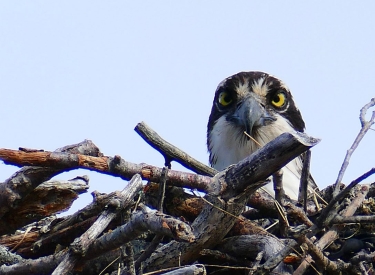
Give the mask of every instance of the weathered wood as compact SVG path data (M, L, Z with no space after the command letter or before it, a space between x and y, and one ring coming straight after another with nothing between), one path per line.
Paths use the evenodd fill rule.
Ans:
M219 171L202 163L198 161L180 149L174 146L165 140L163 139L144 122L140 122L135 128L135 131L152 147L156 150L160 152L168 161L176 161L188 169L198 174L210 176L214 175Z
M11 210L15 210L8 215L17 215L16 209L20 201L40 184L50 179L62 171L51 163L51 166L41 167L24 167L17 172L3 183L0 184L0 236L15 229L10 228L7 220L2 217ZM72 154L78 153L95 155L99 155L99 150L91 141L85 140L84 142L59 149L55 151L56 153L63 152L68 152ZM28 165L27 154L42 153L44 152L31 152L17 151L2 149L0 152L0 159L7 163L7 158L18 160L21 162L19 158L22 154L25 158L22 165ZM13 161L12 164L19 165L18 161Z
M197 264L195 265L187 266L178 268L174 270L168 272L168 271L162 274L166 275L206 275L206 270L204 266L204 265Z
M369 189L367 186L363 186L358 188L356 193L356 197L346 209L342 215L345 216L352 216L363 201L365 199ZM339 235L340 229L343 227L340 225L333 225L328 232L323 235L315 245L318 249L322 250L330 243L337 239ZM307 255L300 265L293 274L296 275L302 275L313 261L311 255ZM307 237L312 237L315 230L320 230L316 227L315 223L311 228L311 230Z
M142 179L159 182L162 174L162 168L157 167L143 163L137 164L126 161L119 156L111 157L96 157L77 154L73 154L61 152L25 152L16 150L12 150L0 148L0 160L3 160L5 163L19 166L26 165L47 166L43 169L50 171L49 165L53 165L56 170L54 175L66 171L79 168L90 170L118 177L129 180L136 174L140 174ZM173 170L169 170L167 174L167 184L177 186L195 189L201 191L206 191L211 183L211 177Z
M2 219L3 221L7 221L7 228L9 233L19 228L28 224L64 211L70 208L73 202L77 199L79 194L86 192L89 187L88 184L88 179L87 175L82 177L78 177L74 179L66 181L48 181L43 183L38 186L21 200L16 209L18 215L14 215L15 210L5 214ZM5 233L4 229L0 229L0 233Z
M189 243L193 242L195 238L190 226L183 222L177 219L154 210L152 210L147 207L143 207L141 211L133 213L129 222L124 225L101 237L94 242L87 254L88 259L100 251L108 251L116 248L129 241L133 240L142 233L148 230L163 235L182 241Z
M270 234L264 235L247 235L231 237L223 240L216 248L221 251L237 257L255 259L262 251L262 258L267 263L263 266L258 266L268 272L272 270L276 274L289 274L292 270L290 266L285 265L282 261L287 254L291 252L292 247L292 243L280 239ZM277 259L279 261L273 262L277 255L281 253L282 251L282 256ZM284 245L288 242L288 246ZM272 269L277 268L274 270Z
M291 267L300 265L295 274L303 274L312 260L321 265L321 273L332 273L355 274L359 272L365 273L373 267L374 259L372 235L360 241L369 245L366 249L358 252L351 258L341 253L340 244L348 244L355 239L345 241L335 240L345 229L354 229L363 234L373 231L373 224L374 220L375 204L370 196L375 194L375 187L371 186L370 190L364 185L353 189L351 184L341 195L332 200L332 187L320 192L326 200L337 202L337 211L332 208L324 211L334 214L322 223L326 234L320 234L323 228L318 229L321 201L315 206L307 206L308 216L304 213L301 207L293 201L284 200L283 205L288 214L287 218L290 226L284 227L284 233L300 241L297 246L292 239L285 243L280 238L280 229L277 225L270 229L276 236L271 236L262 226L267 227L261 220L253 222L240 216L245 213L248 218L260 218L275 217L274 199L263 196L259 187L266 183L266 179L292 158L316 144L317 140L298 134L284 134L239 163L233 165L211 177L170 170L166 175L168 185L163 196L165 211L182 219L177 220L170 216L142 207L142 203L151 203L156 206L162 203L151 194L159 189L155 183L149 183L140 198L142 210L133 213L129 222L120 227L118 219L109 225L107 234L97 238L107 222L92 225L99 214L105 214L107 210L102 208L119 194L108 195L94 194L95 203L70 217L57 219L41 229L33 225L14 235L0 237L0 242L7 239L9 247L15 247L17 252L29 250L22 255L32 256L31 249L33 241L36 260L13 259L19 262L10 266L0 266L0 274L50 274L58 264L63 263L55 272L59 273L72 271L84 274L98 274L108 264L118 257L124 257L120 261L129 265L134 262L139 266L143 265L145 271L158 270L162 272L189 272L191 266L183 267L179 270L165 269L169 267L177 268L180 264L204 263L221 259L229 262L216 262L215 271L236 275L245 272L251 274L267 274L272 272L279 274L292 274ZM60 172L77 168L83 168L127 179L138 173L143 179L152 180L156 182L163 181L163 169L145 164L135 164L127 162L119 157L105 157L100 154L96 157L73 153L47 152L23 149L19 151L0 150L0 155L5 152L4 158L19 164L51 165ZM161 244L148 259L137 258L140 254L133 255L131 247L126 245L128 258L121 253L120 247L134 239L144 243L138 250L143 250L154 235L147 232L147 239L140 237L147 230L167 236ZM63 248L91 226L94 231L82 236L82 240L70 254ZM150 140L158 148L157 142L161 142L159 149L167 160L175 159L178 154L173 152L163 154L165 147L164 140L154 141L153 136ZM195 188L207 193L203 199L196 195L187 195L181 187ZM11 209L20 210L23 203L27 202L27 196L23 196L17 201L17 206ZM259 208L243 212L246 203ZM71 259L71 255L80 259L80 263L76 266ZM182 222L186 220L193 221L192 229ZM46 195L46 200L53 198L57 191L51 191L52 195ZM361 227L347 225L352 222L361 223ZM58 243L62 252L53 253ZM338 261L330 256L344 256ZM288 255L292 247L297 254ZM51 255L41 258L39 252ZM54 250L44 250L49 244ZM101 266L94 266L96 261L101 261ZM304 246L304 251L300 250L299 244ZM374 168L365 175L374 173ZM122 268L121 272L126 273L126 268ZM213 272L210 267L206 272ZM169 241L169 237L177 240ZM117 205L113 200L112 206ZM347 209L340 213L347 205ZM9 214L5 213L3 219Z
M52 274L68 274L74 267L77 261L86 254L87 251L90 246L102 232L106 229L108 225L116 216L120 210L130 205L133 201L135 197L142 188L142 183L140 175L135 175L126 187L122 190L117 199L113 199L107 207L107 208L99 217L94 223L83 235L78 238L71 244L70 249L66 255L65 255L63 260L54 271Z
M214 246L221 241L233 225L235 221L242 211L247 201L248 194L250 194L265 184L264 180L278 170L289 161L316 144L319 141L302 134L294 134L285 133L237 164L233 165L214 176L209 190L209 195L205 196L205 200L209 202L204 207L201 213L195 220L192 226L196 240L193 244L187 245L183 243L172 242L162 247L145 262L145 270L148 271L160 269L177 265L178 263L185 264L192 263L197 259L200 250ZM236 198L235 194L240 194ZM225 201L218 196L226 199Z
M195 242L190 244L173 241L165 245L159 249L145 262L145 271L156 270L174 266L178 266L179 262L183 265L191 263L198 258L200 250L211 247L218 243L228 232L239 214L241 213L246 202L246 193L237 198L231 199L226 202L213 196L205 196L205 200L209 202L204 207L202 211L192 224L193 232L196 238Z
M310 137L302 133L296 132L294 133L284 133L255 152L248 157L236 164L231 166L224 171L216 175L215 177L220 177L224 175L224 179L218 181L218 183L225 182L226 188L221 187L217 188L217 184L213 184L213 187L211 193L219 195L219 194L224 198L230 198L242 192L247 188L254 186L254 191L265 184L258 182L263 181L280 169L290 161L313 146L314 146L321 140Z
M13 253L9 252L9 250L5 247L1 245L0 246L0 266L5 265L11 265L16 263L22 260L22 257Z
M144 232L150 230L158 234L162 234L180 241L193 242L195 238L190 227L186 224L170 216L158 212L145 207L140 211L135 212L131 217L130 221L126 224L117 228L101 237L93 242L82 261L89 260L99 256L111 250L119 248L122 245L134 239ZM0 274L25 274L25 270L28 270L28 274L50 274L53 269L61 262L64 260L68 261L66 251L63 251L52 256L46 257L42 257L36 260L24 260L12 266L0 266Z

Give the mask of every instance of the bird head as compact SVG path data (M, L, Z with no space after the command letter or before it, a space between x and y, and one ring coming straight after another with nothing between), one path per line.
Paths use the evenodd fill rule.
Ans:
M216 90L212 108L207 127L207 144L210 155L210 163L216 169L221 170L231 164L236 163L252 153L257 149L275 138L285 132L298 131L303 132L305 125L300 113L287 86L280 80L264 72L241 72L226 79L219 84Z

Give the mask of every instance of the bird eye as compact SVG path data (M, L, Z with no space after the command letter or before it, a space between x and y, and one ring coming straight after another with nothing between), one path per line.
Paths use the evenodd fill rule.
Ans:
M220 93L219 96L218 100L219 104L220 104L225 107L226 106L227 106L232 103L233 100L231 96L228 92L223 91L223 92Z
M272 97L271 101L272 105L279 108L284 106L286 102L286 97L284 93L283 92L279 92L277 93Z

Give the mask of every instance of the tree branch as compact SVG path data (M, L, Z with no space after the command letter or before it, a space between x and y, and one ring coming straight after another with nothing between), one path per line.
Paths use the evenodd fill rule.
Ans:
M375 104L375 98L372 98L370 102L368 103L361 109L360 114L361 129L350 149L348 150L342 165L335 183L335 189L334 187L333 197L337 196L340 190L340 184L343 178L345 172L349 164L349 163L351 156L355 150L358 146L360 142L372 125L374 124L375 120L375 112L374 110L371 117L372 118L368 121L367 122L365 116L369 108L373 107Z
M189 155L185 152L171 144L162 138L144 122L140 122L142 123L138 123L134 130L152 147L162 154L164 157L170 161L175 161L179 163L188 169L192 171L202 175L211 176L215 175L218 171L200 162Z
M76 263L81 257L85 255L87 251L90 246L102 232L106 229L109 224L117 215L120 210L123 209L133 202L134 198L142 188L142 181L140 175L135 175L131 180L128 185L124 188L117 199L111 201L107 208L99 217L94 223L81 237L77 239L71 244L70 249L66 255L63 260L54 271L52 274L56 275L59 274L68 274L74 267Z

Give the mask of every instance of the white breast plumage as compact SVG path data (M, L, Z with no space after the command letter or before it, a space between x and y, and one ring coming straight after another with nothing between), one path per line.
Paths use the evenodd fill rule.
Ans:
M227 121L225 116L223 116L218 119L209 135L210 155L210 161L213 167L218 170L222 170L228 166L237 163L251 154L260 147L254 141L247 139L243 133L239 132L239 129L231 123ZM286 194L293 199L297 199L299 190L300 176L302 165L301 159L298 157L287 164L283 169L283 185ZM258 141L261 146L263 146L286 131L291 132L295 131L289 123L279 115L276 115L276 120L270 125L259 128L253 134L253 138ZM274 196L273 184L271 178L271 183L267 184L264 188L269 193Z

